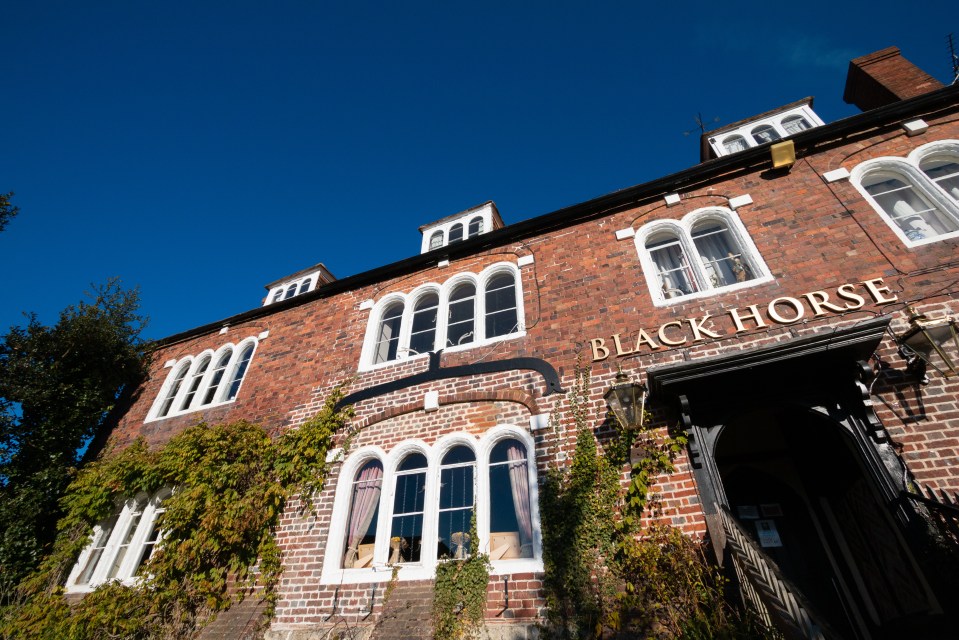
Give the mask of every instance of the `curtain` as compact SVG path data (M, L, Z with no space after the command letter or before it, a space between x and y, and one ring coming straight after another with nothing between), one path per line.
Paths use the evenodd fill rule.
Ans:
M713 286L723 286L734 283L737 279L732 270L731 259L736 253L729 242L728 231L724 229L717 232L694 238L694 242L699 253L707 276Z
M353 502L348 529L348 541L344 567L347 568L352 567L356 559L358 547L369 527L378 506L382 482L383 468L378 464L370 464L361 470L354 485Z
M509 475L515 513L519 531L521 557L532 557L532 527L529 492L528 474L525 450L519 443L511 444L507 447Z

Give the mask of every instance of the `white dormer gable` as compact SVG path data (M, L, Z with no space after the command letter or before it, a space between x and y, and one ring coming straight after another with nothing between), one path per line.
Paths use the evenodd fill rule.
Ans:
M324 284L334 281L335 277L327 270L322 263L300 271L273 282L265 286L268 292L263 302L263 306L271 304L309 292Z
M421 254L503 227L503 223L495 204L491 200L480 205L420 227L422 235Z
M812 98L807 98L780 108L706 133L704 137L711 152L708 157L718 157L727 156L749 148L784 139L808 129L825 124L812 109Z

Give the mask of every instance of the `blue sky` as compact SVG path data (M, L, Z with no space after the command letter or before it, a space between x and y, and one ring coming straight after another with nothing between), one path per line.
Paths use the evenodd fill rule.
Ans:
M858 112L841 100L848 59L892 45L943 82L950 78L945 36L959 29L959 5L953 1L924 2L920 17L904 3L882 2L760 3L522 2L192 2L7 0L0 4L0 132L0 192L14 191L21 213L0 236L0 270L4 275L0 330L23 322L22 311L34 311L47 323L94 284L115 276L141 289L143 311L152 318L146 336L156 339L259 306L267 282L321 261L341 278L417 254L420 246L418 226L492 199L509 224L686 168L698 162L697 113L717 127L813 94L817 112L827 123Z

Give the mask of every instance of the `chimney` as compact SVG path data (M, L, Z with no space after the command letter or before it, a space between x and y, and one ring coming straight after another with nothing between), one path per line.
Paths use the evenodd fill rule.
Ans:
M845 102L855 105L865 111L930 92L942 88L943 84L914 65L902 56L898 47L890 47L852 60L849 65L843 98Z

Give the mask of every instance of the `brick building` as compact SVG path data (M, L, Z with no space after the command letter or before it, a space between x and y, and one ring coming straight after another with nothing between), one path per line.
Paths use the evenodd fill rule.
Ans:
M756 595L778 580L799 598L798 614L784 614L764 601L776 625L836 628L843 637L886 638L935 628L951 607L916 547L916 532L943 509L920 495L922 487L959 491L959 388L943 357L957 359L956 345L943 340L959 307L959 86L944 87L890 48L852 61L844 97L864 112L829 125L820 121L810 97L703 135L701 163L681 172L509 226L491 201L424 226L420 255L337 281L321 264L270 284L262 307L160 341L152 372L111 437L120 444L141 436L156 444L196 422L254 421L272 430L293 428L318 410L334 384L347 379L359 434L319 497L316 517L287 514L277 535L285 556L280 601L267 638L301 640L338 624L374 629L377 637L414 637L424 631L429 585L438 561L480 548L492 558L487 621L491 637L532 637L545 607L537 480L549 464L563 464L574 445L574 432L548 426L550 413L561 412L578 358L590 366L597 428L607 418L604 398L619 370L648 386L647 408L658 425L681 424L691 438L678 470L658 487L667 516L691 536L708 536L717 554ZM68 580L68 591L86 591L105 579L133 576L136 553L121 566L110 559L119 538L149 544L149 521L163 502L160 494L144 503L136 520L127 506L112 529L102 528ZM383 594L394 565L400 568L394 601L410 605L403 611L384 611ZM768 558L779 567L764 578L747 568ZM475 504L478 542L464 537Z

